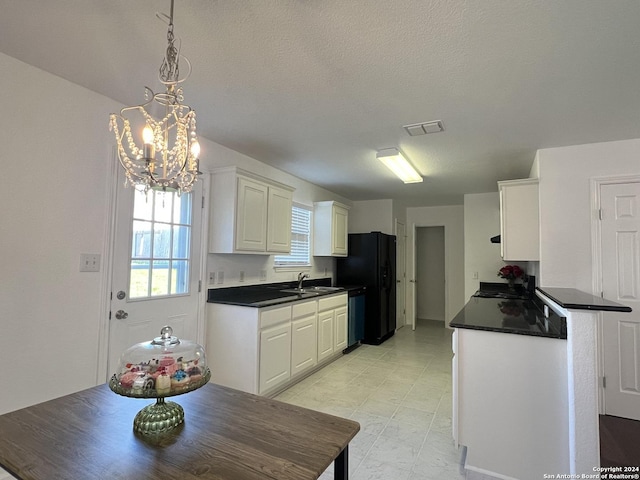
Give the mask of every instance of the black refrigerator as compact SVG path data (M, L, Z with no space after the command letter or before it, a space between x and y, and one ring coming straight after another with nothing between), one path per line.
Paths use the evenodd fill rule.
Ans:
M349 234L348 243L348 257L338 258L337 263L336 284L343 286L361 285L366 287L365 300L364 343L378 345L395 334L396 320L396 237L378 232L357 234Z

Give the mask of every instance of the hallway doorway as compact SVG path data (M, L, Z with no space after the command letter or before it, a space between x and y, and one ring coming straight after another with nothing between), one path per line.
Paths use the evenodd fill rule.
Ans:
M444 321L446 317L445 306L445 291L446 287L445 274L445 243L444 226L416 227L415 278L415 310L417 319Z

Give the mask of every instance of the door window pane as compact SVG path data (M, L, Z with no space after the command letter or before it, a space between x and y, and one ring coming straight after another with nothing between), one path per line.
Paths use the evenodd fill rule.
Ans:
M154 221L159 222L165 222L170 223L172 219L171 217L172 213L173 199L176 194L171 192L154 191L155 196L154 207Z
M139 258L150 258L151 254L152 237L151 236L152 222L148 221L144 221L134 220L133 225L132 257L132 259Z
M180 294L188 292L189 274L189 262L185 260L174 260L172 263L171 288L171 294Z
M190 235L191 231L190 227L186 226L173 226L173 252L172 257L175 259L189 259L190 247Z
M151 282L151 296L165 296L169 294L169 286L170 276L169 261L165 260L152 261Z
M181 195L180 197L176 196L173 203L173 223L178 224L183 224L190 225L191 223L192 199L192 195Z
M132 260L130 274L131 278L130 283L130 298L134 298L147 297L150 286L150 262L147 260Z
M153 211L153 203L152 198L149 198L144 192L140 190L136 190L134 194L134 218L142 220L151 220Z
M154 241L153 246L154 258L161 259L159 258L166 259L170 258L171 244L171 230L169 224L155 223L154 226Z
M183 194L179 196L174 192L163 192L151 190L146 194L137 190L135 193L130 272L130 298L137 299L185 294L189 292L191 238L192 194Z

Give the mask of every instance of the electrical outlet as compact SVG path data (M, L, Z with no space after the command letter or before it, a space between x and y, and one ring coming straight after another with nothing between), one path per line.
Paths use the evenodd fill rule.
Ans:
M240 271L239 278L239 282L244 282L245 277L245 273L244 271Z
M267 279L267 271L265 270L261 270L260 273L260 280L262 281L266 281Z
M472 279L478 279L478 272L473 272L472 277Z
M209 272L209 283L211 284L215 283L216 276L215 272Z
M223 284L224 282L224 271L218 271L217 274L217 284Z
M101 254L80 254L80 272L100 272L100 266Z

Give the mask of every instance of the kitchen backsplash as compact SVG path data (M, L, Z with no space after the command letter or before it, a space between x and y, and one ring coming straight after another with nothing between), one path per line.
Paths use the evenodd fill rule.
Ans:
M275 268L273 256L241 254L209 254L207 262L207 277L204 282L207 288L219 288L266 283L281 282L296 280L299 272L306 272L312 279L330 277L334 279L335 259L328 257L312 257L312 265L308 267L297 267Z

